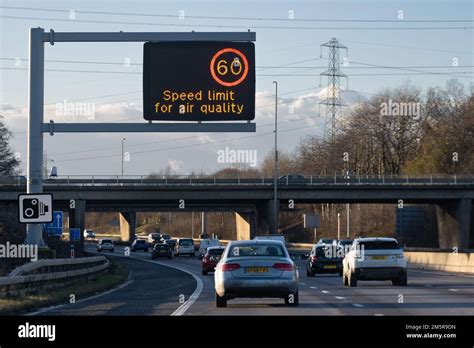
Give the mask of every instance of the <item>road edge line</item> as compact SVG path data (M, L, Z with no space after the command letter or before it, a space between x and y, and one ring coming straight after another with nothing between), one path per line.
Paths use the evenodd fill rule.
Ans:
M129 258L142 261L160 265L168 267L173 268L186 273L190 275L195 279L197 283L196 288L189 298L170 315L173 316L181 316L185 314L189 307L193 305L200 296L203 289L203 283L201 279L193 273L187 270L178 267L173 265L171 265L157 261L149 260L138 258L132 256L118 255L111 254L111 256ZM95 251L91 253L96 253ZM90 252L92 251L87 251Z
M132 272L130 271L126 282L121 284L116 287L112 289L110 289L102 293L98 294L76 301L74 304L80 303L96 298L106 295L121 289L129 285L133 282L134 279L132 277ZM37 310L37 311L25 314L25 316L33 316L50 311L51 310L60 308L69 305L69 303L64 303L66 304L62 304L44 308Z

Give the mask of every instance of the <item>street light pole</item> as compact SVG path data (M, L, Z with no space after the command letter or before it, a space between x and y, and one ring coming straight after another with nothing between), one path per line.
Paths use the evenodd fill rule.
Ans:
M275 135L274 142L275 140L274 167L274 225L275 231L271 231L274 233L278 233L278 212L277 193L278 171L278 151L277 147L278 121L277 111L278 103L278 81L272 81L275 85L275 127L274 131Z
M340 240L340 229L341 223L340 225L341 220L340 218L341 214L339 213L337 213L337 239Z
M124 142L126 139L127 138L123 138L121 143L122 147L120 148L122 148L121 161L121 172L122 180L123 182L124 170Z
M347 221L347 239L350 239L350 205L348 202L346 205Z

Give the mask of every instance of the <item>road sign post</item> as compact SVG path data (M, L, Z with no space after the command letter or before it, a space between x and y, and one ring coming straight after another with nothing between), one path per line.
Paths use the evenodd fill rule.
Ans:
M30 31L29 70L28 131L27 158L27 193L42 193L43 189L43 134L42 130L44 103L44 29L40 28L32 28ZM27 226L26 244L37 244L40 248L45 246L42 236L42 225L29 223Z
M48 42L52 45L58 42L235 42L239 41L244 42L255 41L256 37L255 32L133 32L129 33L121 32L53 32L45 33L43 28L30 28L29 73L29 97L27 163L27 193L42 193L43 187L43 178L42 173L43 163L43 133L47 132L52 136L56 132L255 132L256 128L250 121L243 123L223 123L215 124L195 123L173 124L132 123L112 124L92 124L68 123L56 124L52 121L45 123L43 115L44 105L44 43ZM29 223L27 227L27 235L25 243L45 246L42 236L42 225Z
M303 222L304 228L313 228L314 236L314 241L316 244L317 240L317 230L320 226L320 219L319 215L315 214L304 214L303 217Z

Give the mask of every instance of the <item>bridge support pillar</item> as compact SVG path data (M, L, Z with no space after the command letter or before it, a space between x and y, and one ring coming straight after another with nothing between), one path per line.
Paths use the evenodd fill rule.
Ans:
M439 242L439 247L451 249L455 247L459 249L468 249L474 242L474 232L472 216L472 212L473 208L471 199L460 199L460 200L444 203L437 206L437 218Z
M257 205L256 213L257 216L256 221L257 219L256 233L257 235L268 234L273 234L277 233L277 228L275 227L274 200L270 200L263 204ZM277 215L279 212L279 208L280 202L278 199L277 206Z
M86 201L84 200L75 199L74 204L74 208L69 208L69 228L79 228L81 232L80 234L81 238L81 242L83 242L84 236L83 237L83 232L85 228Z
M121 212L119 213L120 223L120 230L121 240L125 242L129 242L133 241L135 237L136 221L136 212Z
M248 240L253 238L256 234L256 216L255 212L235 212L236 224L236 230L237 228L236 240Z

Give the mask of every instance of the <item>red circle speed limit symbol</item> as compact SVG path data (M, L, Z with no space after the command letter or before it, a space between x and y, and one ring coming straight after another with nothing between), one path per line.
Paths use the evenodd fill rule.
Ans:
M233 48L225 48L218 51L213 57L210 64L210 71L212 76L215 81L224 86L229 87L235 86L241 83L246 77L248 73L248 62L244 54L238 50Z

